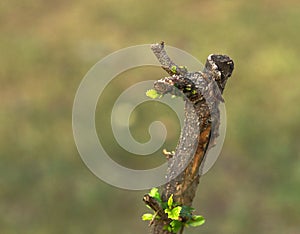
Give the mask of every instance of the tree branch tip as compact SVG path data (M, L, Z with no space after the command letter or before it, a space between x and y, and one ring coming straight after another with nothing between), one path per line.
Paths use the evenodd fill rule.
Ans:
M151 49L154 50L159 50L160 51L164 49L165 43L164 41L159 42L161 43L157 43L151 44Z

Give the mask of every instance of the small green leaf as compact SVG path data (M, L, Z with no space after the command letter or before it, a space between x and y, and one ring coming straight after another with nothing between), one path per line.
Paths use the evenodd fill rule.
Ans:
M172 193L168 200L168 205L169 209L171 209L173 204L173 195Z
M194 215L191 220L190 220L185 223L189 226L195 227L203 225L205 222L205 220L202 216L198 215Z
M172 227L169 225L164 225L163 227L163 231L164 230L171 232L172 232Z
M191 92L193 95L197 93L197 91L196 90L192 90L192 92Z
M158 188L152 188L150 192L149 191L149 196L153 197L154 198L159 202L161 203L162 201L161 197L158 191Z
M149 98L155 99L160 98L162 95L158 93L157 92L156 90L152 89L151 89L146 92L146 96L151 97Z
M153 215L154 214L146 213L142 215L142 220L144 221L148 221L149 219L149 221L153 219Z
M172 209L165 209L165 213L169 214L168 215L168 219L169 218L173 220L178 220L180 216L180 212L182 208L181 206L178 206Z
M183 223L177 220L173 220L170 224L171 228L172 228L172 232L175 233L176 233L180 230L183 225Z
M158 188L155 188L155 187L151 189L149 193L149 194L151 197L155 197L155 196L158 192Z
M164 225L163 228L163 230L170 231L168 230L170 226L168 225Z
M177 67L176 66L172 66L171 69L172 72L175 73L177 72Z

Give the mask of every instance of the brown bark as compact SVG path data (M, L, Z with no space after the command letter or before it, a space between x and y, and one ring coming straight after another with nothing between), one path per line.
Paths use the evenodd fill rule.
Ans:
M162 199L165 201L173 194L174 201L182 205L191 206L199 183L201 167L202 163L209 148L213 147L215 140L218 136L219 123L220 119L219 104L223 101L222 94L227 80L231 75L234 66L232 61L227 55L210 55L207 60L204 71L192 72L188 72L186 68L180 67L173 62L168 56L164 48L164 42L156 44L153 44L151 48L161 64L163 69L167 71L171 76L157 81L154 85L154 89L158 92L163 94L172 93L179 91L183 92L185 103L185 117L184 124L179 141L173 156L168 159L168 165L167 178L169 182L164 185L162 189ZM164 226L170 223L170 221L160 205L153 199L149 195L145 195L143 201L162 217L159 219L155 219L152 224L152 234L170 234L170 232L162 229Z

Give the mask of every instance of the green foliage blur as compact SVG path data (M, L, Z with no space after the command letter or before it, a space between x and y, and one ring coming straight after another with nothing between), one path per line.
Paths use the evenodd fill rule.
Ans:
M72 106L76 91L84 75L98 60L119 49L129 46L158 42L163 40L169 45L185 50L203 62L210 53L226 53L235 60L235 71L225 90L227 114L227 134L223 150L216 164L202 179L193 207L206 218L206 223L199 228L189 229L185 233L226 234L236 233L251 234L255 233L290 234L300 233L300 107L300 76L299 56L300 52L300 4L298 0L208 1L184 0L174 1L118 1L114 0L88 1L70 1L13 0L0 2L0 138L0 234L42 234L61 233L82 234L147 233L148 225L139 218L145 210L142 197L146 191L130 191L118 189L104 183L91 173L80 159L72 136ZM111 101L117 98L118 93L145 76L149 79L157 79L166 75L160 68L147 71L137 69L128 72L126 79L117 78L112 92L106 92L104 101L99 101L96 113L99 138L108 146L107 150L117 162L137 168L152 167L164 161L159 155L148 165L147 160L129 157L112 137L111 129L106 126L109 118L100 114L111 109ZM144 105L132 115L133 134L141 141L148 141L147 127L158 116L169 128L166 149L173 150L179 135L178 123L170 121L169 109L159 115L161 107Z

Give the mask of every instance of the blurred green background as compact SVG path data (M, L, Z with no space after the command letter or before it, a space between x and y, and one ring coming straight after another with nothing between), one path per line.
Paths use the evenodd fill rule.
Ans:
M141 200L145 191L126 191L107 185L92 174L81 160L74 143L72 132L72 104L77 89L86 72L99 60L110 53L125 47L164 40L167 44L187 51L204 63L209 53L226 53L234 59L236 68L224 94L227 108L227 134L221 155L213 168L202 179L194 204L198 212L208 220L205 225L196 229L187 229L186 233L220 234L239 233L250 234L254 233L291 234L300 233L300 148L299 140L300 124L300 95L299 64L300 45L300 4L298 0L210 1L108 1L49 1L31 0L19 1L13 0L0 2L0 80L1 159L0 166L0 233L9 234L91 233L111 234L147 233L147 223L140 220L141 214L147 210ZM97 127L100 139L106 144L113 155L126 155L114 141L109 128L105 128L100 116L101 110L109 110L111 103L102 101L97 108ZM146 106L135 112L133 120L136 127L134 133L141 137L140 141L147 140L147 126L155 119L151 114L156 108ZM130 81L115 80L115 87L121 91L148 73L147 79L157 79L164 75L162 71L154 69L152 73L136 69ZM166 126L175 131L169 131L167 147L175 147L179 132L177 125L170 121L168 109L159 117L167 121ZM105 100L116 99L115 93L110 97L108 92ZM125 165L127 160L115 157Z

